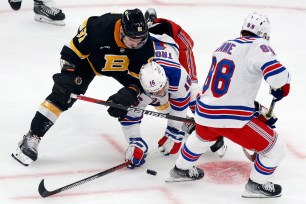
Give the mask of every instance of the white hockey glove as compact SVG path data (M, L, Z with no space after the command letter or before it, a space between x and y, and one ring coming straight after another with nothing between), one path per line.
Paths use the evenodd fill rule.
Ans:
M275 124L278 119L274 114L273 112L269 118L267 115L268 111L269 110L258 102L256 101L254 102L255 104L255 109L256 111L255 116L261 121L265 123L271 128L272 128L272 129L276 127Z
M168 126L167 127L165 133L165 135L160 139L158 143L159 147L162 146L164 147L163 155L167 156L171 154L176 154L179 150L181 146L181 144L185 134L183 131L180 131L175 128Z
M125 159L131 161L131 164L127 167L132 169L138 167L145 163L145 153L146 153L148 149L148 145L146 143L143 139L139 137L140 138L130 138L130 142L128 147L126 153Z

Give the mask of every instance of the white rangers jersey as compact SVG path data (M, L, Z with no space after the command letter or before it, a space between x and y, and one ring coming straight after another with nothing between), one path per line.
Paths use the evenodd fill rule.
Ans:
M280 62L276 60L276 56L268 41L259 37L241 37L236 39L227 41L221 45L218 49L214 51L212 58L212 64L202 90L202 93L197 100L196 116L195 119L197 123L204 126L224 128L241 128L254 117L254 102L263 78L273 88L279 88L290 81L290 76L287 70Z
M170 115L186 118L187 111L190 98L190 90L191 80L185 69L181 67L178 58L178 49L177 45L172 38L165 34L161 35L156 35L150 34L154 45L155 53L154 61L161 65L165 71L166 75L168 79L168 94L163 97L155 97L145 93L142 93L138 98L138 103L137 107L145 109L147 105L151 105L159 107L160 110L167 109ZM130 111L122 121L121 119L121 123L125 137L128 139L137 137L141 137L139 125L143 116L142 113L137 113ZM179 131L182 125L182 122L172 120L168 120L167 127L178 129ZM171 135L175 138L177 136Z

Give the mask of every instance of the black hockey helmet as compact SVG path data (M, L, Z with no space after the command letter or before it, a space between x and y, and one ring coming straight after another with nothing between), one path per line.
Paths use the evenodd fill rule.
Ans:
M122 21L122 25L123 29L125 35L131 38L144 38L145 42L147 40L148 36L148 27L143 14L138 8L131 10L127 10L123 13L121 21Z

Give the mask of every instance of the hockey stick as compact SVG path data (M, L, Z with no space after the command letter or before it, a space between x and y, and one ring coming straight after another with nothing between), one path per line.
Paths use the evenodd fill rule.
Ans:
M139 108L133 107L128 107L120 105L110 102L92 98L80 95L74 94L72 92L71 97L72 98L89 102L96 103L102 105L113 107L125 110L132 111L137 113L141 113L157 117L164 118L177 121L193 124L195 124L195 122L193 118L184 118L167 114L156 112ZM218 153L217 153L220 158L222 158L224 155L227 149L227 147L226 147L221 155Z
M272 103L271 101L270 107L267 114L267 117L271 117L273 110L275 106L275 102L276 103L273 97Z
M170 119L173 120L188 123L195 123L194 119L192 119L184 118L167 114L157 112L143 109L135 107L128 107L117 104L110 102L92 98L80 95L72 94L71 93L71 98L72 98L89 102L98 104L112 107L117 108L124 110L131 111L137 113L142 113L144 114L162 118Z
M250 161L254 162L256 158L257 154L256 151L252 154L251 154L244 148L243 147L243 151L245 155ZM273 98L271 103L267 114L266 115L267 117L271 117L273 110L275 106L275 102L276 103L274 99L275 98Z
M48 191L45 187L44 183L44 179L42 179L39 185L38 190L39 193L43 198L51 196L78 186L88 182L106 175L121 169L128 166L130 163L130 161L126 161L118 165L103 171L96 174L83 179L67 185L52 191ZM164 147L162 146L152 150L146 154L146 157L151 156L155 153L163 151Z

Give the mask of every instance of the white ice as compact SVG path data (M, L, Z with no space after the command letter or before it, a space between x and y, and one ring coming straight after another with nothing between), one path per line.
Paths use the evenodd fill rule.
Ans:
M88 1L74 0L57 0L57 4L66 14L66 26L61 27L34 22L33 0L24 0L21 10L17 12L11 10L6 0L1 0L0 5L0 113L1 154L0 169L0 204L27 203L36 204L51 203L98 204L146 203L179 204L214 203L256 203L299 204L306 203L306 151L305 98L306 76L304 60L306 53L305 35L306 29L306 0L262 0L258 1L244 0L190 0L186 1L172 0L134 0L130 1L92 0ZM258 11L267 14L270 18L272 29L271 43L278 56L278 60L292 73L291 91L289 96L276 104L275 112L279 119L276 129L280 136L285 138L288 148L287 155L270 180L283 186L283 196L276 199L242 199L241 194L246 182L251 164L243 154L239 146L227 140L228 152L222 159L211 153L202 156L197 164L204 168L206 175L202 181L168 184L163 181L168 177L168 172L174 165L177 155L166 157L158 154L148 158L146 164L135 170L123 169L48 198L41 198L37 190L39 182L44 179L47 190L53 190L107 169L123 162L124 154L127 144L123 137L120 125L116 120L107 115L107 107L82 101L78 101L70 110L62 114L56 123L44 137L39 148L39 159L29 167L24 167L11 158L11 154L24 134L28 131L32 119L39 105L50 92L53 84L52 75L60 71L59 60L61 47L75 35L78 27L87 17L112 11L121 12L127 8L136 8L144 10L149 7L155 7L159 17L169 18L180 24L193 38L195 42L194 49L200 83L204 81L210 65L211 53L225 40L238 37L243 20L249 12ZM148 142L150 149L156 148L158 139L162 136L166 124L166 120L144 115L142 126L142 135ZM122 86L109 77L96 77L85 95L105 100ZM272 98L268 93L268 86L263 83L257 99L268 107ZM146 169L152 169L158 172L156 176L146 175Z

